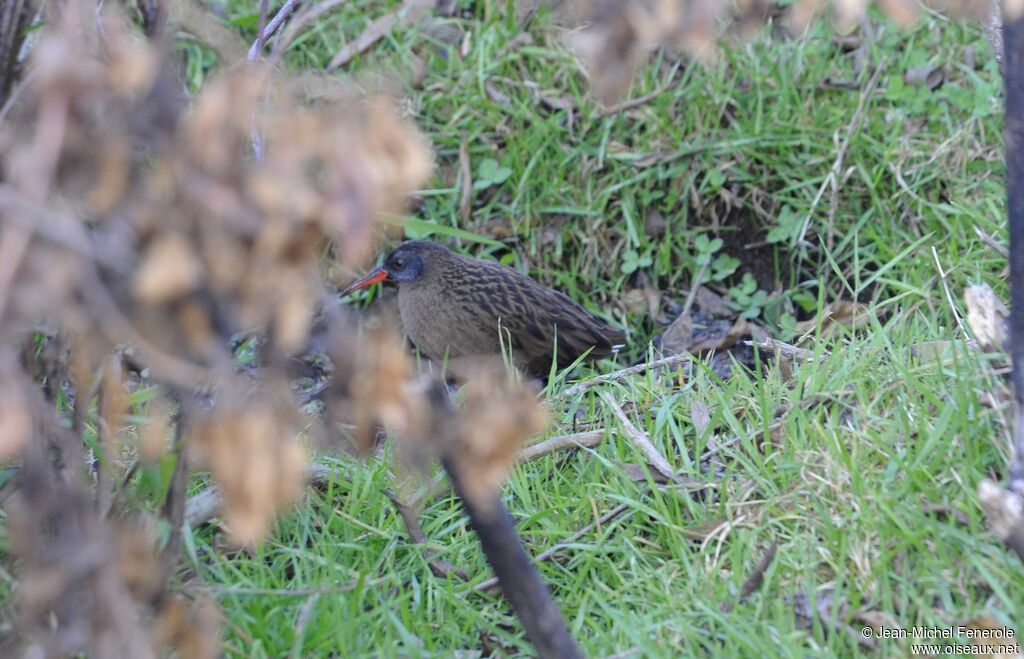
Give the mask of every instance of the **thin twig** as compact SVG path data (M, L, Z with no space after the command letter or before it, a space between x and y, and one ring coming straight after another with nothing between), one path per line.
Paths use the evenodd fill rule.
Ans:
M190 470L188 451L185 445L184 427L186 426L184 412L179 412L175 421L173 450L176 456L173 470L163 506L162 515L170 524L171 532L166 545L161 553L161 561L166 575L170 573L179 560L183 536L182 532L186 509L186 499Z
M43 100L35 130L34 148L18 187L29 201L41 203L45 198L55 174L64 140L70 106L70 91L54 91L55 98ZM14 224L6 224L0 228L0 320L4 315L5 309L10 299L12 286L23 259L28 252L33 233L26 227Z
M256 59L265 46L267 40L277 32L284 22L299 5L299 0L287 0L281 8L262 30L250 48L247 54L247 60L251 61Z
M382 491L387 498L391 500L402 519L411 539L414 544L426 544L428 540L418 520L416 509L412 506L404 502L392 491L386 489ZM427 560L432 572L439 578L446 578L453 574L465 581L469 579L468 573L463 569L455 566L447 560L436 557L436 552L432 549L426 547L423 551L423 555Z
M701 285L701 280L706 269L711 261L704 261L692 281L691 288L684 303L682 310L679 315L679 317L687 316L696 298L696 295Z
M263 25L266 13L266 0L262 1L261 8L261 15L260 30L257 38L247 53L247 61L255 61L263 49L266 42L281 26L299 4L299 0L287 0L267 25ZM253 110L253 124L251 138L254 158L258 161L263 159L264 154L262 136L259 126L257 110Z
M814 352L810 350L798 347L775 339L770 337L765 337L758 340L748 340L743 342L746 346L757 347L763 350L772 352L797 362L802 362L810 360L814 358Z
M181 587L183 591L189 593L202 592L217 596L249 596L308 597L316 595L327 595L348 593L358 587L365 587L387 583L390 577L379 577L381 578L363 580L359 579L354 579L340 586L333 587L311 588L281 589L229 586L220 586L204 584L187 584Z
M330 62L326 68L328 72L332 71L346 64L355 57L365 52L385 36L396 25L406 26L418 20L429 11L430 7L434 4L433 0L405 0L400 6L388 13L372 21L354 41L341 49Z
M672 479L675 471L665 457L654 447L646 433L641 431L634 426L611 393L602 391L601 397L611 408L621 423L630 439L636 444L650 464L667 478Z
M535 557L534 562L542 562L548 560L566 548L575 543L598 527L614 519L631 508L629 504L623 503L610 510L595 521L588 524L564 541L556 544ZM472 591L479 592L491 590L498 585L497 577L493 577L473 586Z
M223 505L223 496L217 486L211 486L187 499L185 506L184 523L191 527L198 526L207 522L219 513ZM308 484L316 486L325 486L339 477L333 468L328 465L315 463L305 466L305 478Z
M959 312L956 307L947 282L947 274L943 269L938 256L936 248L932 246L931 250L943 287L947 301L953 316L964 337L969 337L970 335Z
M85 265L83 276L82 294L87 303L99 310L104 320L100 328L108 333L108 337L116 342L124 341L133 345L141 359L167 382L185 390L191 390L201 383L209 383L216 378L217 372L212 369L191 363L161 349L148 340L125 316L97 272L89 264Z
M993 249L1004 258L1009 258L1009 252L1008 248L1000 243L992 236L982 231L979 227L975 226L974 229L979 238L987 245Z
M830 214L834 214L831 205L836 203L836 196L838 191L839 177L851 139L863 117L866 106L866 100L874 91L878 78L885 67L883 62L878 65L858 99L858 105L847 127L845 135L838 145L836 151L836 157L830 170L825 179L820 186L806 213L797 242L799 244L803 242L810 225L811 219L827 188L831 185L833 190L830 206ZM831 237L832 223L830 220L828 228Z
M733 609L735 605L743 602L755 591L760 587L763 582L763 578L768 568L774 560L779 545L774 541L769 547L761 560L744 582L738 595L735 602L726 602L721 608L722 613L728 613Z
M520 452L517 461L523 463L538 459L555 452L577 448L592 448L598 445L610 431L603 428L602 429L552 437L541 442L523 448Z
M8 211L0 215L0 220L15 223L30 231L38 237L68 250L120 275L126 275L131 272L126 265L99 251L95 248L88 233L79 221L71 217L62 215L32 200L9 185L0 185L0 209Z
M592 379L579 382L550 397L549 402L565 399L598 385L609 382L617 381L646 371L691 360L691 355L684 352L633 366L596 377Z
M0 123L4 120L8 114L15 105L20 96L30 88L38 72L38 69L32 69L24 74L22 78L11 92L4 104L0 109Z
M290 656L294 658L299 657L303 638L313 610L320 597L320 593L315 593L310 595L300 608L293 629L293 636L296 640L293 647L293 651Z
M597 115L598 119L605 118L618 113L639 107L657 98L668 89L671 87L671 83L676 73L683 63L683 59L679 59L665 77L664 82L655 90L645 95L624 101L601 110Z
M639 97L629 99L606 108L597 113L597 119L606 118L615 114L641 106L655 99L665 91L664 87L659 87L654 91Z
M314 5L308 6L301 11L288 26L274 47L275 54L283 53L302 30L325 14L344 4L348 0L324 0Z

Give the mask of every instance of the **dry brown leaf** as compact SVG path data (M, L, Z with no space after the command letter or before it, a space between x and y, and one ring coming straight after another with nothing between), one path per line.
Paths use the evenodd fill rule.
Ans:
M987 284L967 287L963 293L967 308L967 321L980 347L986 352L1001 351L1005 350L1007 344L1008 328L1008 310Z
M29 410L29 401L23 388L27 383L13 356L2 353L0 357L0 405L0 460L17 454L31 437L32 429L32 420Z
M135 277L134 290L136 297L147 303L155 305L165 304L183 296L191 291L198 285L203 274L201 265L194 255L191 245L183 236L177 233L167 233L154 241L148 248Z
M1021 642L1014 628L1001 623L989 614L982 614L960 625L966 629L966 634L974 648L979 651L975 656L986 656L994 658L1003 657L1020 657L1022 652Z
M203 306L198 301L190 301L182 306L179 315L179 326L182 337L191 352L203 356L210 354L218 349L215 339L215 335L208 316Z
M505 94L499 90L493 80L488 79L485 83L485 91L489 99L496 104L505 107L511 106L511 99Z
M651 464L643 463L620 463L619 465L632 481L641 482L647 482L650 478L655 484L678 486L693 491L700 491L710 486L706 483L699 480L676 474L667 477Z
M833 18L833 22L837 31L841 33L847 33L856 28L863 20L866 12L867 4L867 0L833 0L832 4Z
M918 4L912 0L878 0L878 5L890 20L891 20L899 26L906 28L912 25L917 19L919 15Z
M911 86L923 87L929 90L934 90L941 86L945 80L945 72L941 67L929 65L909 68L904 75L904 81Z
M802 334L807 334L815 331L820 321L822 335L829 333L838 325L852 329L862 328L870 322L870 312L867 305L851 301L839 300L828 304L816 317L796 324L796 331Z
M193 605L183 596L175 596L168 599L155 623L153 636L158 647L170 646L177 649L180 657L191 659L214 659L221 654L219 631L219 623L223 620L223 616L215 602L210 597L200 596Z
M826 5L825 0L797 0L790 7L786 14L786 24L791 34L798 35L805 34L814 20L818 18L823 12Z
M966 513L959 509L943 504L924 502L922 505L922 512L929 515L934 515L938 517L944 517L951 518L960 524L967 526L970 524L970 520Z
M678 354L688 350L693 338L693 319L690 311L686 311L678 316L663 333L661 339L661 348L667 354Z
M86 193L85 202L90 216L102 215L112 211L117 204L123 200L129 183L130 173L130 167L128 147L123 140L112 140L107 150L101 153L95 186Z
M712 331L713 327L709 327L707 331L702 333L697 341L693 341L688 351L695 353L705 352L713 350L723 350L736 344L740 338L751 334L751 324L743 318L737 318L724 333L718 334ZM713 321L716 325L718 321Z
M638 288L634 288L625 292L620 299L620 303L627 313L634 316L640 316L644 314L648 311L647 298L642 289Z
M341 358L343 363L350 363L349 382L351 401L345 404L351 406L352 421L356 427L355 437L358 450L365 456L375 447L377 423L395 432L409 443L424 439L421 434L429 431L431 414L429 406L420 391L412 385L414 366L402 338L390 326L382 325L374 329L356 346L348 342L335 350L335 361ZM425 460L435 456L424 456Z
M400 5L388 13L373 20L354 41L343 47L332 59L326 68L327 72L344 66L356 56L365 52L390 32L395 25L405 26L417 24L428 16L436 0L404 0Z
M453 456L460 464L467 496L483 504L492 500L492 496L516 460L517 455L527 439L544 429L547 422L546 410L534 393L513 380L499 361L483 360L464 366L461 375L465 381L463 402L457 413L457 443L452 448Z
M148 417L139 434L139 456L143 463L154 464L162 458L170 447L170 435L171 431L170 412L165 402L159 398L150 404L148 412Z
M623 97L630 87L634 74L649 50L659 45L678 47L697 58L710 58L716 53L716 28L723 4L714 0L653 0L649 2L616 2L605 0L584 3L583 14L580 22L586 26L569 36L570 47L575 51L595 90L604 103L614 103Z
M109 86L127 96L141 94L151 89L157 79L161 53L152 47L133 30L123 14L112 8L106 8L102 17L103 25L104 47L106 56L106 74Z
M121 361L119 356L114 356L109 361L103 372L100 390L101 398L101 403L99 411L100 417L111 437L117 436L123 424L125 416L129 409L129 402L127 393L124 388L122 377ZM112 458L108 454L108 459Z
M710 424L711 419L710 408L704 403L695 399L690 402L690 417L697 435L701 436Z
M297 441L298 415L286 386L275 391L262 390L246 401L223 401L218 412L193 424L191 445L200 461L209 466L224 496L226 521L233 542L240 545L258 542L265 535L278 512L301 494L304 486L303 468L307 460L307 452Z
M1016 536L1024 526L1024 497L1014 492L1005 489L991 479L983 479L978 487L978 500L985 513L990 531L999 538L1005 540Z
M943 362L952 359L957 352L964 350L978 350L978 342L971 340L966 341L936 340L922 342L911 346L911 355L923 361L932 361Z
M125 585L137 601L148 602L157 594L163 586L164 574L161 565L157 538L153 529L137 520L120 520L115 526L113 536L119 571Z

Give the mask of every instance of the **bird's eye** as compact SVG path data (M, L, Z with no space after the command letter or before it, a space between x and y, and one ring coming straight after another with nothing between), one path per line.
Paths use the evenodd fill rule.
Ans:
M400 269L404 267L404 260L400 258L397 258L392 261L393 266L397 269Z

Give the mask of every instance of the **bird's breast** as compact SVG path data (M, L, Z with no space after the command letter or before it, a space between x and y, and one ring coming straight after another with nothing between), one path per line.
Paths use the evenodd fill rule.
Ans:
M402 321L409 338L422 354L434 360L467 356L486 355L500 352L497 323L495 318L492 328L488 319L481 316L478 310L466 300L449 292L422 288L410 290L399 289L399 305Z

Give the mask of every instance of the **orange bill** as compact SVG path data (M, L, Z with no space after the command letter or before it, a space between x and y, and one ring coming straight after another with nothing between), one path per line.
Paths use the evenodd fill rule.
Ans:
M389 276L387 271L382 266L378 266L363 277L354 282L340 292L340 296L344 297L357 290L361 290L379 282L386 280Z

